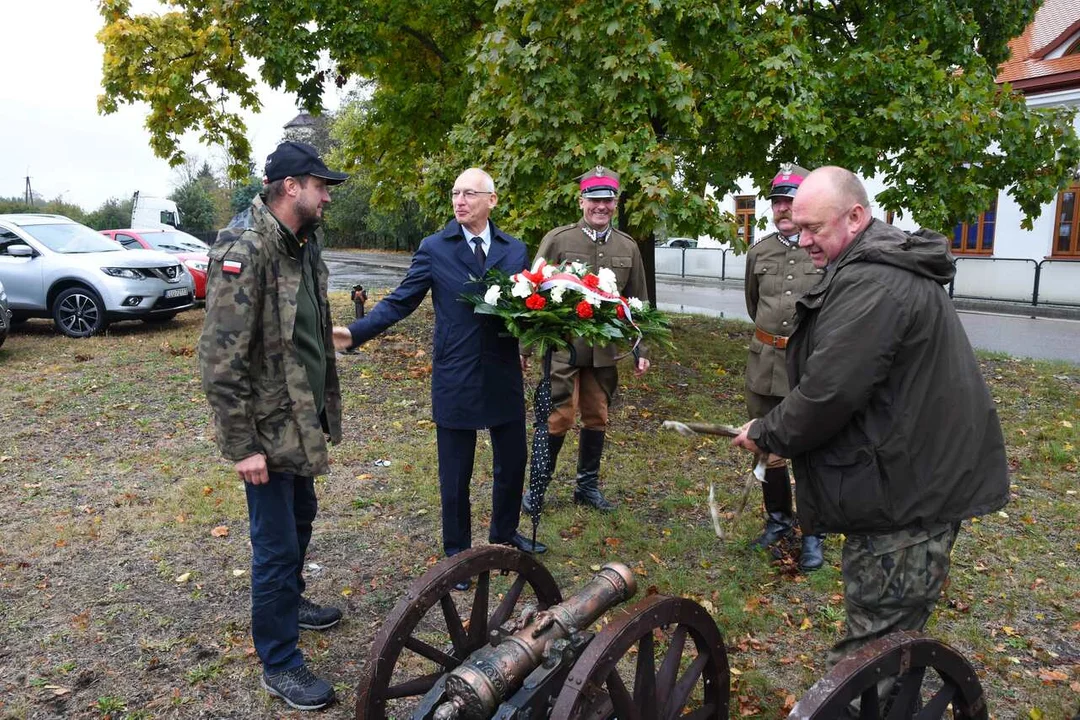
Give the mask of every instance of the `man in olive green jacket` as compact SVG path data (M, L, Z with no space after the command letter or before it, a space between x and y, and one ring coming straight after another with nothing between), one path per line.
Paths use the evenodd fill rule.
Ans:
M803 181L793 206L793 219L800 228L800 243L818 268L827 268L826 277L798 302L798 324L787 351L791 392L763 418L747 423L733 443L755 452L773 452L792 459L800 519L805 532L845 533L842 561L847 633L828 656L830 664L863 645L897 630L922 631L948 577L951 549L963 520L1002 508L1009 498L1009 476L1003 436L994 404L967 336L945 287L956 273L945 237L925 231L909 234L872 218L865 189L851 172L834 166L815 170Z
M795 327L795 303L823 277L823 270L815 267L807 253L799 247L798 227L791 220L792 201L808 170L787 163L773 179L769 196L776 232L765 236L749 249L746 260L745 293L747 312L756 325L751 339L746 370L746 401L750 419L763 417L787 395L789 385L785 358L788 340ZM778 455L769 454L762 489L766 516L764 531L752 544L762 550L793 534L794 518L787 461ZM823 566L823 535L804 533L798 567L806 572Z
M217 442L224 457L232 462L246 489L252 549L252 637L263 666L262 686L297 709L319 709L335 699L332 686L309 671L297 646L300 628L325 629L339 622L342 613L335 608L322 607L304 598L303 564L317 508L313 476L329 473L327 435L333 443L341 440L341 406L327 295L328 276L316 231L325 205L330 201L327 187L344 181L348 176L328 170L312 146L286 141L266 159L266 187L237 226L223 230L209 255L206 319L199 347L203 386L214 415Z

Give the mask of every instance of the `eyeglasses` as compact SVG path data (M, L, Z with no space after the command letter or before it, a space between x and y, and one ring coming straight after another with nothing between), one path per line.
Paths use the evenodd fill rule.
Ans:
M450 194L452 199L456 199L459 197L463 197L467 200L473 200L479 195L489 195L494 193L490 191L478 191L470 189L462 190L453 189Z

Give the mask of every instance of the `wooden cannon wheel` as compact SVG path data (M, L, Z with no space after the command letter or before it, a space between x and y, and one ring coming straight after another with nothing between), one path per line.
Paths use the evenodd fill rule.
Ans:
M699 604L686 599L652 595L639 602L606 627L590 642L573 668L552 709L550 720L617 719L622 720L727 719L729 700L729 668L723 639L710 615Z
M975 670L957 651L945 644L915 633L898 632L875 641L837 663L828 674L814 684L796 704L788 717L810 720L856 717L853 713L847 714L850 701L861 698L859 720L918 718L924 720L943 718L985 720L988 716L984 695ZM890 678L896 678L884 708L880 707L878 682Z
M491 545L471 549L440 561L413 582L389 615L375 638L359 684L355 717L359 720L381 720L411 716L411 710L442 675L461 664L470 654L488 641L488 632L513 617L520 604L533 603L541 610L562 601L561 593L550 572L533 557L510 547ZM452 592L453 585L468 580L474 581L469 592Z

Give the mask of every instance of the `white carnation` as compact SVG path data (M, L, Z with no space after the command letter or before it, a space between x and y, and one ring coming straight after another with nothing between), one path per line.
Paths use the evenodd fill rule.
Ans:
M499 299L501 291L501 287L498 285L493 285L489 287L484 296L484 303L491 305L495 305Z
M635 297L630 297L627 302L631 309L636 311L643 309L643 302L639 299Z
M526 279L522 279L514 284L511 293L514 297L523 298L529 297L533 292L533 284Z
M585 297L588 303L594 307L600 307L603 301L600 297L591 293Z
M598 272L599 284L599 289L610 294L618 294L618 287L616 275L610 268L600 268Z
M551 277L557 272L557 267L550 265L544 265L542 272L542 276L545 280Z
M553 288L550 293L550 297L551 301L555 304L562 304L563 298L565 291L565 287L560 285Z
M580 262L575 261L570 264L570 269L572 273L580 277L582 277L587 273L588 269L585 264Z

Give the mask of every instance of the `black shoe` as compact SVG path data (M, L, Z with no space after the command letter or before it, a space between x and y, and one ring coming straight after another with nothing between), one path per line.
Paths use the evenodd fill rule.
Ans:
M452 587L453 590L461 592L465 592L469 590L472 586L472 581L469 579L454 584Z
M516 532L509 540L496 542L498 544L510 546L527 553L542 554L548 551L547 546L536 540L535 547L530 539L525 537L520 532Z
M260 684L269 693L284 700L289 706L301 710L314 710L323 708L335 700L335 692L331 685L313 674L305 664L271 675L264 672Z
M338 608L321 606L312 602L301 596L298 611L299 627L304 629L317 630L327 629L337 624L342 619L342 613Z
M824 565L823 550L824 534L819 535L804 535L802 541L802 549L799 562L799 569L805 572L810 572L820 568Z

